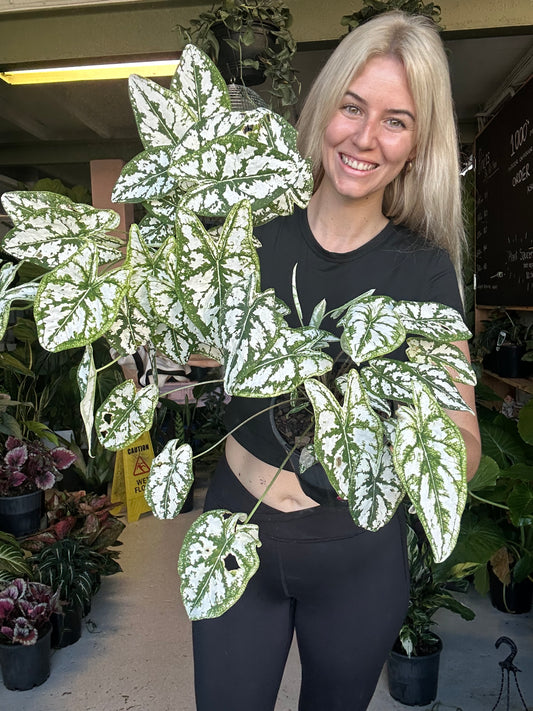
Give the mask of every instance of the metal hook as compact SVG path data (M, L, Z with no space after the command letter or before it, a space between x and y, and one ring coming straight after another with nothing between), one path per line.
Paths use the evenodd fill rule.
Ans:
M501 636L495 643L495 647L499 648L501 644L507 644L511 649L511 651L507 657L503 660L498 663L503 669L507 669L509 671L521 671L512 663L516 655L518 650L516 645L513 640L505 636Z

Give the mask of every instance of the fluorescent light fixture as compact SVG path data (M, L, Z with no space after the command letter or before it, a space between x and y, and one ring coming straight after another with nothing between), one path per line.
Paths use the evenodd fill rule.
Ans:
M33 69L24 69L0 72L0 79L10 84L15 85L52 83L97 80L122 79L127 78L132 74L136 74L146 77L152 77L173 76L178 63L178 59L173 60L166 60L87 65L82 66L56 67Z

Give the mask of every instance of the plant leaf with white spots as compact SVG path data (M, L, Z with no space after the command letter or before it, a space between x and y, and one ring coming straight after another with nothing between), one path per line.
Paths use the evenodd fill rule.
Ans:
M174 223L161 219L155 215L147 214L138 222L139 231L146 245L149 247L157 249L170 237L174 234Z
M412 389L415 382L427 385L440 404L447 409L471 411L459 393L451 377L446 370L432 364L415 364L386 359L375 359L361 370L361 375L366 387L380 398L408 403L412 402Z
M152 149L147 149L136 156L124 166L112 192L112 201L117 202L140 202L164 196L172 191L175 187L176 179L170 175L169 170L171 163L172 148L168 146L160 146Z
M448 557L456 543L467 493L466 472L466 449L459 429L443 411L426 387L415 385L413 395L413 407L400 407L397 414L398 424L393 450L395 467L408 494L427 535L436 561L440 562Z
M97 372L94 362L92 345L87 345L77 370L77 381L81 397L80 406L80 411L84 425L90 454L92 451L93 427L94 423L94 409L97 379Z
M259 538L257 525L239 523L247 518L245 513L233 513L223 510L212 510L201 515L193 524L186 535L179 555L178 570L181 580L181 593L183 602L190 620L208 619L218 617L228 610L242 595L248 582L259 566L259 558L256 550L261 544Z
M34 303L34 315L40 342L45 349L55 352L92 343L106 331L113 321L127 289L129 273L127 269L118 269L99 274L98 250L94 244L88 244L73 256L68 264L63 264L43 276Z
M341 346L344 352L348 354L356 364L390 353L400 346L405 339L406 332L394 309L395 301L385 296L368 295L364 300L351 303L345 314L338 322L343 328L341 339Z
M144 240L137 225L132 225L129 238L127 252L127 264L131 271L128 288L128 299L131 303L142 315L146 321L152 320L154 316L152 308L150 303L148 291L148 285L153 278L153 264L155 257L153 252Z
M316 329L291 329L283 319L288 310L276 298L272 289L256 294L255 281L251 279L246 290L239 285L229 291L221 312L221 349L224 354L225 376L225 389L228 394L249 397L273 397L293 390L306 379L330 371L333 360L316 348L324 333Z
M176 92L182 102L187 105L197 120L215 115L222 109L231 110L231 104L226 84L216 66L206 54L193 44L188 44L184 48L176 71L171 81L170 89Z
M475 386L477 381L475 373L467 358L461 349L451 343L439 344L424 339L414 338L407 338L408 347L406 351L407 356L411 362L418 363L432 363L444 368L448 366L452 368L455 372L451 375L455 381Z
M121 257L121 251L117 247L122 243L119 239L107 233L119 226L119 214L112 210L97 209L89 205L73 203L68 197L55 194L28 191L20 193L10 193L5 201L8 207L14 206L14 215L27 215L22 221L14 221L15 227L8 232L3 241L3 247L6 252L20 259L51 269L70 260L76 252L89 243L95 243L98 248L99 261L103 263L115 261ZM29 206L36 204L46 206L33 212Z
M146 315L137 308L135 304L131 302L129 298L125 297L120 304L114 320L105 333L105 337L110 347L114 349L120 356L125 356L134 353L140 346L145 344L151 340L152 335L151 322L147 321Z
M458 311L450 307L434 302L397 301L395 308L396 312L403 324L407 333L419 335L432 340L447 342L467 340L472 336Z
M192 460L193 454L191 446L187 444L180 444L178 440L173 439L166 443L161 453L154 458L152 462L149 475L144 494L146 500L156 517L163 519L173 519L180 513L194 479Z
M159 395L159 388L155 385L148 385L137 391L132 380L128 380L115 387L96 413L95 426L101 444L108 449L115 451L128 447L141 435L150 429Z
M7 262L0 267L0 339L3 338L9 322L10 306L13 301L32 301L35 297L38 285L35 283L26 283L10 289L8 287L14 279L20 265Z
M152 333L152 340L155 348L168 358L176 363L186 363L192 351L199 352L192 341L188 341L181 337L180 333L175 329L169 328L167 324L159 323Z
M161 146L177 145L186 131L197 119L196 113L183 100L178 93L162 86L151 80L132 74L129 78L129 86L130 102L134 113L139 135L145 148L153 148Z

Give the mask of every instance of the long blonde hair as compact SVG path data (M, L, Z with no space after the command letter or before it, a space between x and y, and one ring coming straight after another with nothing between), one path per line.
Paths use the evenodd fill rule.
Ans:
M385 190L383 206L384 214L395 222L404 224L433 244L448 250L461 282L461 262L465 239L461 209L460 175L458 145L447 58L434 23L427 18L394 11L377 16L349 33L338 46L316 79L304 105L298 123L300 152L311 159L316 190L323 176L322 145L325 130L354 76L361 72L368 60L376 56L393 55L403 62L416 109L416 155L410 170L403 170Z

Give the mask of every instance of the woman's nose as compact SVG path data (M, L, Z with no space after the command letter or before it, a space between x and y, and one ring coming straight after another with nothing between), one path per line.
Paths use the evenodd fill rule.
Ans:
M377 139L378 131L378 127L377 122L367 117L359 123L358 128L354 133L352 140L360 149L370 149L374 147Z

